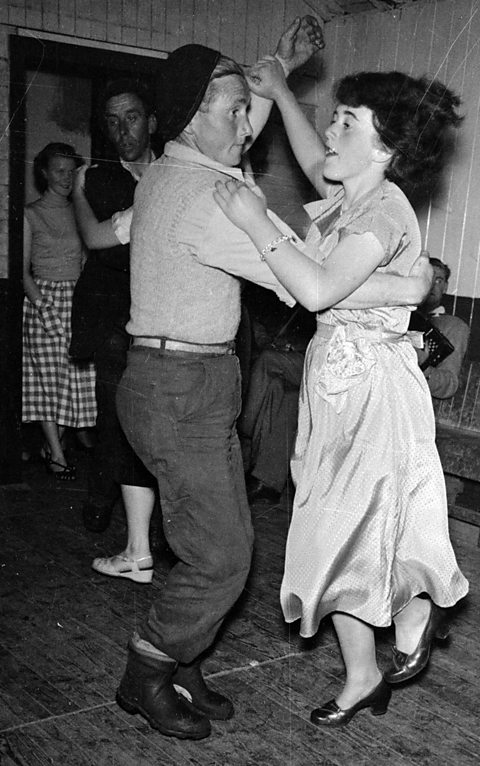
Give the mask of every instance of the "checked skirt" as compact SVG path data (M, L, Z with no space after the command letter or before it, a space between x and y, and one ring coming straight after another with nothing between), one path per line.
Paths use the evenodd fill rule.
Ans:
M22 421L51 421L67 427L81 428L94 426L96 421L95 372L93 362L77 363L70 359L68 353L71 336L71 317L72 299L75 281L58 281L35 280L43 296L51 305L51 312L55 321L52 325L42 319L38 310L26 297L24 301L23 320L23 398Z

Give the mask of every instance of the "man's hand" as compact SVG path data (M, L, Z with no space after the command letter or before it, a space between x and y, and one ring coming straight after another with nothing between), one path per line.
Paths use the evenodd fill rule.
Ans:
M281 62L285 72L286 76L306 62L314 53L323 48L325 44L321 27L317 20L313 16L307 15L303 17L296 17L292 23L283 33L278 43L275 55Z
M429 255L428 251L422 250L419 256L412 266L409 273L409 277L413 277L417 280L419 293L418 304L422 302L430 290L432 286L434 276L434 272L429 260Z

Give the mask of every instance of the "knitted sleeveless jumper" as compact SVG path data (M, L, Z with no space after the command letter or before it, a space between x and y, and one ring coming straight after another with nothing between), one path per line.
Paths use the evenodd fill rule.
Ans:
M233 340L240 320L240 281L226 272L201 264L189 245L179 241L179 228L202 195L211 195L212 215L216 207L213 195L215 182L226 178L223 174L210 168L163 157L149 166L137 187L131 233L131 317L126 330L134 336L166 337L183 341L201 343L218 343Z

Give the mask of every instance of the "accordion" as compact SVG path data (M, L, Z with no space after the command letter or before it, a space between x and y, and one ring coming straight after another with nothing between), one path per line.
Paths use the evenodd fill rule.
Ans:
M436 328L429 319L424 317L418 312L413 312L409 324L409 330L423 332L425 348L428 352L428 356L420 366L423 372L429 366L435 367L439 364L454 351L454 347L445 335Z

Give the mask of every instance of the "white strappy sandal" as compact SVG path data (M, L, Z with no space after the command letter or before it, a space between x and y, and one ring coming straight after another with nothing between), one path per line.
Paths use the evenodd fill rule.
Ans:
M96 571L102 574L113 577L123 577L139 583L151 583L153 576L153 560L151 555L134 560L121 555L115 555L111 557L101 558L95 558L92 564L92 568ZM140 562L149 562L151 566L140 567Z

